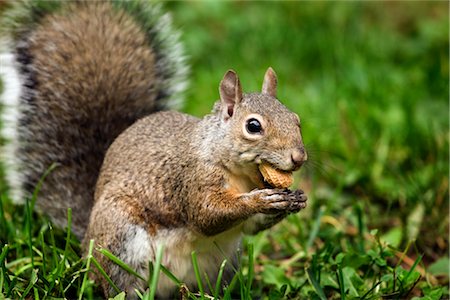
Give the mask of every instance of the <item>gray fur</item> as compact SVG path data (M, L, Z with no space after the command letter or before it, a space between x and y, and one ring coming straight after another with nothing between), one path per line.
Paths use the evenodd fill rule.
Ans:
M262 160L290 172L298 168L290 154L303 146L297 117L272 96L258 93L240 95L242 99L233 104L231 114L224 114L221 105L227 105L231 102L221 102L215 106L213 113L201 119L173 111L155 113L138 121L122 133L108 149L100 174L95 193L95 203L84 242L84 249L93 238L97 245L108 249L118 256L124 258L137 257L134 247L128 247L129 223L142 229L148 234L141 240L153 249L160 245L166 245L162 262L174 275L191 289L196 289L196 280L192 267L190 252L196 251L201 268L213 283L223 259L236 255L242 233L254 234L275 225L290 213L297 212L306 206L306 196L300 191L265 189L258 167ZM127 277L126 271L117 268L107 258L94 254L120 288L129 291L131 287L139 286L140 279ZM248 140L243 133L243 126L251 114L257 114L264 118L267 125L265 135L259 140ZM170 281L160 284L156 293L164 299L172 297L176 287ZM131 265L141 270L143 276L147 276L146 270L139 267L149 260L153 251L143 252ZM111 295L111 290L107 282L98 276L106 295ZM226 80L230 91L236 91L234 84L239 84L237 80ZM230 100L233 93L225 93Z
M45 180L37 202L37 208L49 215L53 222L60 226L66 225L68 207L72 207L73 222L72 229L79 238L83 237L92 205L95 184L105 151L117 135L138 119L155 111L170 108L170 103L181 102L181 93L184 88L187 68L184 63L182 46L178 43L178 34L171 29L169 16L161 14L159 6L151 5L146 8L154 13L148 17L160 19L154 22L152 41L130 15L115 9L107 2L93 2L75 3L65 2L57 12L28 18L34 22L17 26L10 40L15 61L8 64L9 69L3 68L1 74L6 86L2 101L5 106L3 113L6 137L9 141L3 159L7 163L9 185L16 202L22 202L31 195L37 183L46 170L55 162L58 166ZM18 73L20 92L19 98L9 92L14 83L7 79L14 72ZM26 9L14 12L21 17L32 11ZM161 47L158 53L168 53L155 56L154 47ZM6 64L3 58L8 56L2 55L2 64Z

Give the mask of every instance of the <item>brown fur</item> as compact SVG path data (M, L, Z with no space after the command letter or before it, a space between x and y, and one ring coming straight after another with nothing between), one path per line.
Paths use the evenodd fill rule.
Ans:
M280 169L291 171L299 168L299 162L293 161L292 152L304 151L297 117L272 96L265 94L240 95L239 81L232 78L232 82L222 82L221 89L226 89L212 114L200 119L176 112L158 112L138 121L119 136L107 152L97 185L95 196L96 200L89 223L85 244L91 239L123 258L128 259L138 268L143 262L135 257L136 253L127 252L124 237L132 235L129 231L129 223L147 231L149 243L164 243L159 232L187 232L186 240L193 235L196 242L186 250L188 255L195 250L202 254L195 244L208 244L209 239L219 241L219 237L228 232L241 232L246 223L252 223L248 232L255 233L273 225L289 213L298 211L305 206L306 198L302 192L276 189L261 189L264 185L257 165L264 161ZM243 133L243 125L251 114L262 116L266 125L264 136L256 141L246 139ZM128 290L132 287L139 287L139 280L135 279L122 284L121 288ZM122 281L125 271L115 270L111 275L113 280ZM208 268L217 273L221 260L209 261ZM169 262L174 255L173 249L166 249L165 258ZM110 261L97 257L109 269L113 268ZM253 222L251 218L259 214L266 216ZM107 282L103 280L105 292L110 291ZM190 282L190 276L178 279ZM169 297L162 292L156 292L163 297ZM208 253L220 250L209 249Z
M270 67L264 78L262 93L243 94L240 82L235 72L227 71L219 87L220 98L211 114L201 119L175 112L155 112L164 108L170 94L178 89L166 83L170 72L164 74L160 72L167 62L133 17L105 2L89 1L64 4L60 11L42 17L36 25L22 36L15 49L21 75L24 79L18 134L20 147L17 154L23 168L25 191L31 193L42 174L53 162L59 165L45 180L37 202L38 208L48 214L57 225L65 226L67 209L71 206L73 215L72 228L79 239L84 236L83 248L86 255L90 239L95 239L95 245L106 248L146 278L150 261L154 261L157 247L164 245L165 249L162 263L192 290L197 284L191 261L191 252L196 251L201 269L213 283L224 256L230 260L226 273L230 275L242 232L254 233L272 226L286 216L306 207L304 192L266 188L257 166L266 163L277 169L289 172L296 170L306 158L298 118L276 99L277 78ZM114 282L132 298L136 296L133 289L145 289L148 284L125 271L95 250L94 255ZM156 292L159 297L167 298L174 294L175 285L162 275ZM248 121L255 117L263 126L259 133L247 129ZM97 279L107 296L114 292L101 275Z
M66 224L68 207L72 207L72 229L79 238L83 237L92 205L95 185L104 154L116 136L141 117L160 109L158 95L163 87L162 80L156 72L154 52L146 35L132 17L121 11L114 9L109 2L93 1L66 5L61 11L43 17L35 29L28 33L18 47L19 59L30 60L27 76L32 84L32 90L24 99L24 117L18 134L23 146L19 152L26 176L24 187L30 194L46 169L55 162L59 165L46 179L37 202L38 208L50 216L54 222L61 226Z

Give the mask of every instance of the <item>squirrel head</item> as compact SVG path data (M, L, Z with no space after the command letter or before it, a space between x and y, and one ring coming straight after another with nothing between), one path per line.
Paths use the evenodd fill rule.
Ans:
M219 88L220 100L216 105L214 112L216 116L220 118L221 126L224 131L224 141L233 162L245 165L254 164L255 166L266 163L277 169L285 171L295 171L306 161L307 157L302 138L299 117L288 109L276 98L277 84L277 78L273 69L269 67L265 74L261 93L255 93L243 94L240 81L235 71L229 70L224 76Z

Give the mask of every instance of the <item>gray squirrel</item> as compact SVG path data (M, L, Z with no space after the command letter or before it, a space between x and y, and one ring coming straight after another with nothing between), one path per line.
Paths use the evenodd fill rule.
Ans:
M4 157L12 197L21 202L31 195L41 177L53 163L56 167L45 176L36 204L38 210L49 216L52 222L62 227L67 225L67 209L72 207L72 231L81 240L85 255L90 240L94 240L95 246L105 248L128 264L144 277L148 276L149 261L155 260L157 246L164 245L162 264L190 289L195 289L197 284L191 260L191 252L196 251L200 268L213 283L223 259L234 257L243 233L253 234L271 227L290 214L305 208L307 198L303 192L272 184L261 170L262 165L270 166L277 176L290 176L307 158L300 131L300 119L276 99L277 79L272 67L266 71L261 93L243 93L238 75L232 70L226 72L219 86L219 98L210 114L201 119L171 110L176 99L181 99L187 75L182 48L167 16L161 13L158 7L143 1L85 2L58 2L58 9L49 10L29 2L28 20L15 27L9 43L11 54L2 54L4 89L3 134L9 140ZM95 250L94 255L114 282L132 298L136 297L135 289L145 290L147 283L124 270ZM176 294L176 285L162 274L155 294L162 299ZM103 277L97 274L95 278L107 296L115 292Z

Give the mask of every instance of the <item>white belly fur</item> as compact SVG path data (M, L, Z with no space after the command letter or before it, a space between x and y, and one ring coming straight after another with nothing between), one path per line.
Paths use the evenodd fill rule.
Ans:
M181 281L186 284L188 288L195 287L197 284L191 257L192 250L196 252L200 274L207 274L212 285L214 285L215 278L224 259L228 260L228 266L230 266L238 248L242 237L241 230L241 226L232 229L212 237L206 237L196 233L188 229L179 229L161 230L153 237L137 225L134 231L139 233L128 239L126 245L128 257L122 259L132 266L136 267L144 265L148 265L148 261L155 261L157 249L160 245L164 245L162 264L176 276ZM159 279L157 295L164 297L173 292L176 284L161 272ZM136 270L141 273L144 277L148 277L148 270ZM206 287L206 281L204 281L204 287Z

